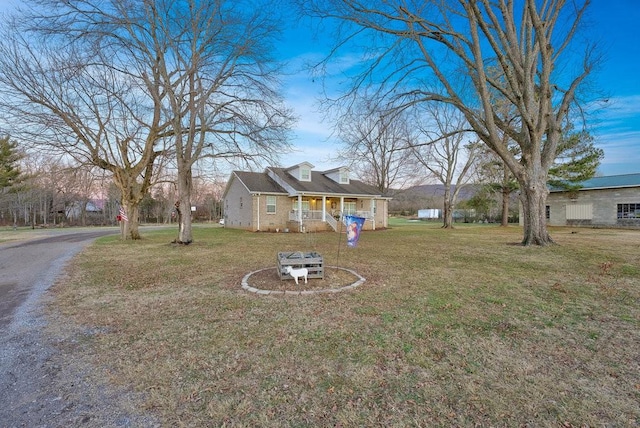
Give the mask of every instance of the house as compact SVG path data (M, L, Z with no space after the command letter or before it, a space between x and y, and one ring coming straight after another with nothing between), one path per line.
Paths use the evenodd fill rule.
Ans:
M262 172L233 171L229 179L223 195L224 225L230 228L238 228L255 231L286 231L305 232L330 230L337 231L342 230L341 215L354 215L366 218L364 230L373 230L387 227L389 197L383 196L378 188L350 178L348 168L342 167L322 172L313 170L314 166L306 161L288 168L269 167Z
M68 220L75 220L80 219L83 214L98 214L102 212L104 208L104 200L98 199L88 199L90 200L74 201L65 206L64 211L65 215Z
M619 227L640 227L640 172L635 174L595 177L580 183L581 187L577 190L550 189L546 205L546 215L548 224L553 226L572 225L581 225Z

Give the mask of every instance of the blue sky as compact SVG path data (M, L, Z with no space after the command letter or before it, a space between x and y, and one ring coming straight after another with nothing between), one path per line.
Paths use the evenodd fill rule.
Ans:
M588 123L596 140L596 145L604 150L605 156L599 169L600 175L611 175L631 173L640 173L640 32L637 28L640 22L640 0L593 0L589 14L590 25L589 30L593 38L599 42L605 55L605 61L599 71L593 75L595 86L608 98L607 108L590 117ZM294 144L298 150L289 159L283 157L282 162L286 167L308 159L319 170L340 166L340 161L330 161L330 154L339 148L338 142L331 135L331 123L322 123L322 115L316 111L316 97L321 94L322 88L318 79L313 80L306 72L301 71L286 79L287 98L301 119L296 128ZM310 60L323 58L327 51L327 45L316 41L308 28L298 28L290 29L286 34L292 42L281 49L283 54L291 63L290 70L295 72L297 67ZM353 59L344 53L347 62Z
M637 26L640 21L640 3L636 0L594 0L591 13L594 24L593 31L602 42L605 59L602 69L596 75L598 85L609 98L609 108L601 113L599 119L595 124L594 134L597 139L597 145L605 151L605 158L599 171L604 175L631 173L640 173L640 33Z
M606 59L602 67L594 76L597 88L604 93L609 100L607 108L589 119L597 145L605 151L605 157L598 172L603 175L610 175L630 173L640 173L640 31L636 30L640 19L640 0L593 0L590 11L591 31L594 38L600 41ZM307 160L315 165L318 171L341 166L341 161L329 159L339 148L339 144L331 134L331 124L322 122L322 114L317 111L317 99L322 93L322 79L313 79L303 68L303 64L323 58L326 54L330 35L315 34L307 27L300 25L287 30L278 54L289 63L288 69L291 74L284 79L286 99L299 120L295 128L292 143L296 150L280 158L283 166L290 166ZM14 0L0 0L0 12L10 11L18 1ZM344 52L342 65L357 58Z

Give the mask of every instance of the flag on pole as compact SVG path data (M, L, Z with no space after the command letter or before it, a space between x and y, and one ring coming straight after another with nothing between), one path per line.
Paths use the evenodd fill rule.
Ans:
M348 215L344 217L347 233L347 246L352 247L356 247L365 219L366 218Z
M126 222L127 220L128 222L128 218L124 209L121 205L120 207L119 210L119 215L121 220Z

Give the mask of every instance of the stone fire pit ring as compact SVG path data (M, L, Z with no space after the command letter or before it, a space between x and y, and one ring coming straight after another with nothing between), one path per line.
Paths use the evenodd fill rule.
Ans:
M305 295L320 294L337 293L351 290L359 286L364 283L366 279L353 270L335 266L327 266L327 268L339 269L350 273L358 278L354 283L341 287L337 288L310 290L302 290L298 291L286 290L270 290L260 289L249 285L248 282L251 276L257 273L272 269L277 270L277 268L271 267L258 270L249 273L243 277L241 286L245 291L261 295Z

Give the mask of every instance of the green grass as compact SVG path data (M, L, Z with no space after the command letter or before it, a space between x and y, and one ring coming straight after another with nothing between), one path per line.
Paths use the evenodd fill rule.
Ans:
M110 368L113 382L129 385L146 394L145 407L158 413L166 426L511 426L632 426L640 424L640 260L638 231L579 229L551 229L558 245L542 248L519 247L522 230L516 227L502 228L491 225L461 225L453 230L442 230L439 223L391 221L392 229L363 233L357 248L347 248L335 233L289 234L252 233L216 227L195 228L193 245L170 245L176 231L148 232L142 241L120 241L114 237L103 238L75 259L67 281L56 286L58 308L80 325L99 327L103 333L93 337L90 350L96 363ZM320 251L327 263L355 270L367 279L364 285L345 293L290 297L260 296L242 291L239 284L245 273L275 265L277 251Z

